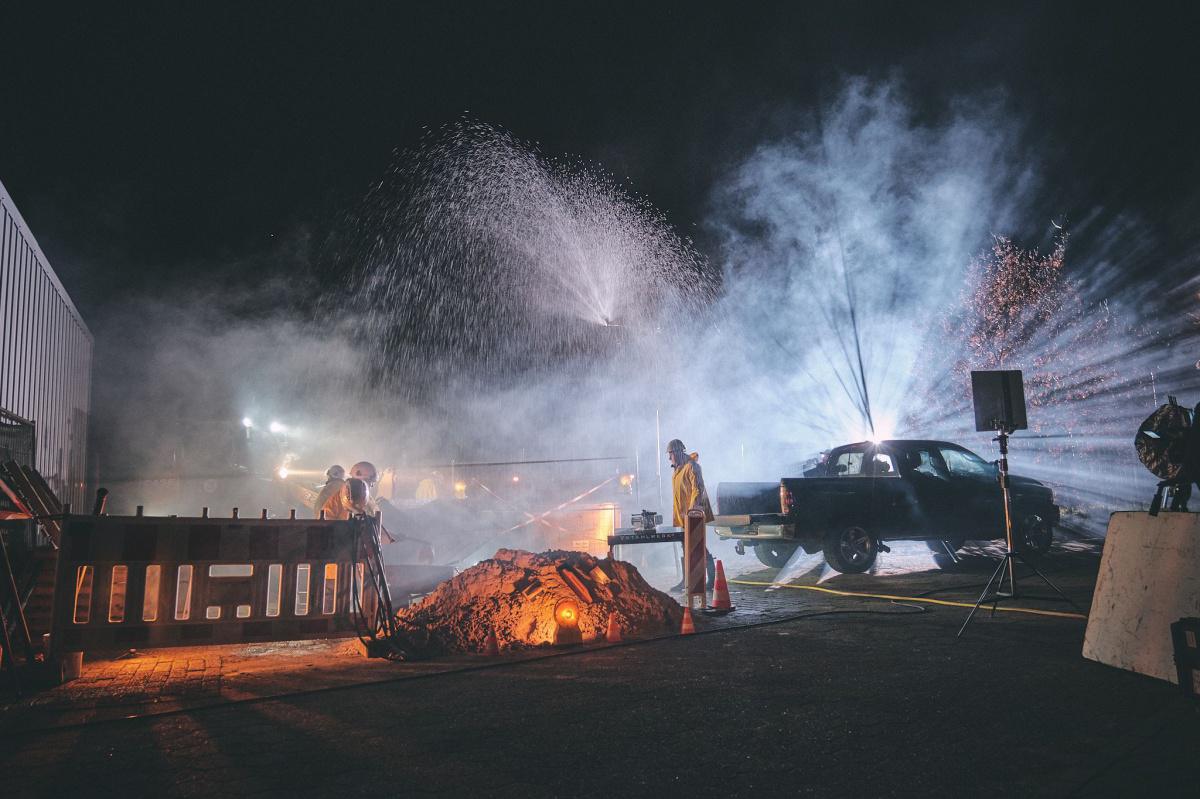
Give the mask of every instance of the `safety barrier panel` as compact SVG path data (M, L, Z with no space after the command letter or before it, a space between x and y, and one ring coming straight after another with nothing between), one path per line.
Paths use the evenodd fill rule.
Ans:
M686 516L684 532L684 577L687 606L695 610L702 610L707 604L706 589L706 530L704 512L696 509L690 509Z
M1082 650L1085 658L1171 682L1178 680L1170 625L1181 619L1200 616L1200 512L1162 512L1154 516L1144 512L1119 512L1111 514Z
M55 653L147 647L163 647L344 637L355 636L357 613L372 621L376 602L370 592L363 593L366 543L375 532L372 520L307 520L68 516L63 526L55 592L51 641Z

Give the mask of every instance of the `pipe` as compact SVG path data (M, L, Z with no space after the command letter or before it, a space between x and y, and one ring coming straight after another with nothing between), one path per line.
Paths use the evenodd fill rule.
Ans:
M455 470L462 468L490 467L574 463L624 461L630 460L628 456L622 457L595 457L535 460L523 460L495 462L468 462L460 463L454 460L447 464L421 464L415 465L409 468L416 469L448 468ZM452 475L456 474L452 470Z
M105 514L107 500L109 493L108 489L102 487L97 489L95 496L92 515L97 516L101 516Z

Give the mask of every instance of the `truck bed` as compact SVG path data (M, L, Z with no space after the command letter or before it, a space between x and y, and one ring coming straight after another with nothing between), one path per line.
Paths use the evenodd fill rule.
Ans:
M722 482L717 485L717 505L716 512L722 516L729 516L759 514L777 514L781 511L779 490L781 484L777 481L772 483L758 482Z

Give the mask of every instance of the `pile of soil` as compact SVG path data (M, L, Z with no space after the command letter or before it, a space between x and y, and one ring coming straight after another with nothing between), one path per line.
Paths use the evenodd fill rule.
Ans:
M683 608L668 595L651 587L632 564L608 558L600 559L586 553L570 551L531 552L501 548L491 559L482 561L445 582L423 600L398 612L397 619L402 629L426 639L431 649L447 652L482 652L489 632L494 632L501 649L552 644L559 626L554 613L564 599L573 602L578 612L578 626L583 642L605 637L610 612L615 614L623 636L637 637L679 630Z

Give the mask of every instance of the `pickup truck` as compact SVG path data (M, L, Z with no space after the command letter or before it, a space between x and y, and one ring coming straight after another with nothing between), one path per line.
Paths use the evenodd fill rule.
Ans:
M825 459L803 477L785 478L776 483L721 483L718 487L718 514L712 524L719 538L737 540L739 554L751 545L762 564L781 569L799 547L809 554L822 553L831 567L846 574L868 571L889 540L926 540L940 566L958 561L954 553L968 540L1004 539L1004 515L996 465L957 444L932 440L888 440L850 444L830 450ZM1051 489L1038 481L1009 474L1015 548L1041 553L1049 550L1060 514Z

